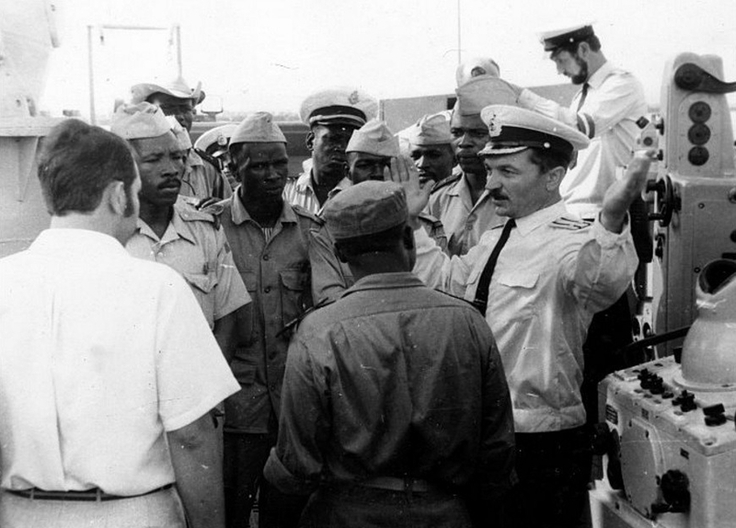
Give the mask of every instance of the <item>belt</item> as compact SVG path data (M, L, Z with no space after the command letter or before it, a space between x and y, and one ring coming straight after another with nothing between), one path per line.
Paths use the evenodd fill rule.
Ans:
M438 491L439 488L422 479L417 479L409 477L400 478L396 477L385 477L379 476L356 482L357 485L367 487L393 491L397 491L410 493L415 492L421 493L426 492Z
M144 496L173 488L173 482L150 491L140 494L128 496L113 495L104 492L98 488L80 491L51 491L34 488L21 490L7 489L3 490L4 492L21 497L33 500L81 501L105 501L127 499Z

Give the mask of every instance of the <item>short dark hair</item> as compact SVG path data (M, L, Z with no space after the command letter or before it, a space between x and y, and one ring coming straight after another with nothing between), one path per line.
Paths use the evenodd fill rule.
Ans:
M101 202L104 191L113 181L122 181L127 195L136 177L135 162L127 144L123 139L99 127L89 125L77 119L69 119L55 126L44 140L37 158L38 176L48 212L55 216L63 216L71 212L89 213L95 210Z
M346 239L342 239L335 242L336 246L343 255L347 258L355 257L364 254L378 252L391 252L395 249L402 239L406 224L403 223L383 231L369 235Z
M534 164L540 167L541 172L545 173L559 166L568 169L571 161L571 157L564 153L541 148L530 147L530 161Z
M601 44L597 35L593 34L585 38L558 46L552 53L553 57L563 51L566 51L572 55L576 54L580 43L585 42L589 45L590 49L594 52L599 52L601 48Z

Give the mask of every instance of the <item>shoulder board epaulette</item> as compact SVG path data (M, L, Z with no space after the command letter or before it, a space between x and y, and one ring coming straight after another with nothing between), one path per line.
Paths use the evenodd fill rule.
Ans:
M217 202L209 204L202 208L198 207L203 201L197 197L181 196L176 205L180 217L185 221L203 221L213 223L217 229L220 224L220 219L219 215L224 211L225 207L224 201Z
M197 148L192 149L204 160L206 161L214 167L219 171L220 169L220 165L217 160L212 156L206 152Z
M289 340L296 331L299 325L304 318L313 312L334 303L334 299L326 298L306 310L296 318L285 324L283 328L276 334L276 337L284 336L288 335Z
M308 218L313 221L321 225L325 222L317 215L313 213L301 206L297 204L291 204L293 209L296 214L302 217Z
M451 175L443 179L436 183L431 192L431 194L436 192L440 189L448 186L458 181L462 176L462 174L451 174Z
M590 220L583 220L583 219L567 217L563 216L564 217L559 217L553 221L552 220L551 226L554 228L569 230L574 231L583 229L590 226L593 222Z
M442 226L442 225L441 221L432 215L429 214L424 212L420 212L422 213L419 213L418 218L419 219L430 224L434 227Z

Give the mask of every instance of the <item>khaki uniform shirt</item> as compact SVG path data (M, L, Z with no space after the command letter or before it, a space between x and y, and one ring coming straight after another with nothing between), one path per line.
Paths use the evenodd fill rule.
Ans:
M231 432L256 433L268 433L279 410L281 387L290 333L284 330L286 325L299 317L312 305L310 267L308 252L309 230L318 226L318 221L312 214L297 206L293 207L285 202L280 216L268 241L263 230L249 215L242 202L237 191L224 204L225 208L221 216L223 227L233 252L234 261L254 303L251 311L253 331L249 341L238 344L230 367L243 388L240 392L226 401L226 414L225 429Z
M465 177L461 175L456 181L447 183L431 193L427 211L442 223L447 239L447 250L450 255L463 255L476 245L485 231L496 225L503 223L495 213L495 208L487 191L483 192L476 203L472 202L469 186Z
M316 215L321 214L322 210L313 187L312 176L311 171L304 171L298 178L288 180L283 193L285 201L292 205L297 205ZM352 185L351 180L345 176L328 194L328 200L339 191Z
M228 198L233 194L231 186L226 177L210 163L202 159L193 148L189 153L187 160L186 167L180 190L180 194L186 196L193 196L202 199L213 197L224 199Z
M137 230L125 245L130 254L136 257L165 264L179 272L190 286L211 328L215 321L233 312L242 306L250 303L251 299L235 266L230 248L226 240L223 229L216 224L213 216L196 210L180 198L174 206L172 218L161 240L144 221L139 219Z
M482 317L468 303L428 289L413 273L373 274L358 281L334 304L318 309L303 320L289 348L278 441L263 471L268 479L286 492L312 491L323 481L347 484L373 477L400 476L423 479L449 492L460 492L466 484L478 491L481 498L496 496L510 484L514 447L513 421L507 385L493 337Z

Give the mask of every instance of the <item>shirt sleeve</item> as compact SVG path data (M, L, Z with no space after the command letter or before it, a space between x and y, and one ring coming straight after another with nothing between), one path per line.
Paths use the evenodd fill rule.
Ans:
M346 264L341 263L335 253L332 240L324 227L317 229L310 230L309 256L311 264L313 301L315 305L327 300L336 300L342 292L352 285L352 277L348 277L346 273Z
M611 306L625 292L637 269L638 261L628 221L621 234L608 232L597 218L592 227L588 239L577 252L569 248L563 259L564 278L581 308L589 312L596 313Z
M468 278L476 261L482 252L482 248L480 244L473 247L466 255L449 257L427 233L424 228L419 227L414 233L416 252L416 260L413 271L428 287L446 292L458 297L464 298L467 287Z
M591 139L606 131L634 113L638 106L642 106L644 99L643 90L639 82L632 75L625 73L612 73L604 81L598 89L591 88L584 105L580 112L565 107L555 102L540 96L527 89L523 89L519 97L518 102L522 107L533 110L577 128Z
M308 349L320 346L314 343L304 343L297 336L289 347L282 391L277 445L272 450L264 468L264 475L272 484L285 493L301 495L312 493L319 485L324 464L322 453L328 439L330 428L328 402L322 399L328 389L324 379L324 373L314 365Z
M166 431L172 431L192 423L240 388L229 368L193 294L182 278L176 272L167 269L168 275L161 298L157 320L156 375L160 417Z
M252 302L251 298L234 263L231 250L221 226L216 229L217 257L217 281L215 297L214 320L219 319Z

